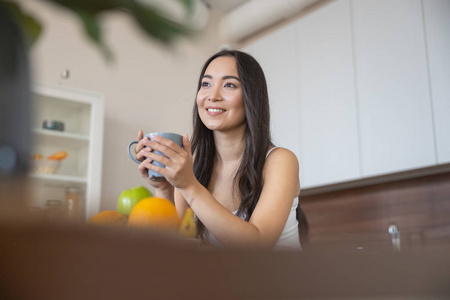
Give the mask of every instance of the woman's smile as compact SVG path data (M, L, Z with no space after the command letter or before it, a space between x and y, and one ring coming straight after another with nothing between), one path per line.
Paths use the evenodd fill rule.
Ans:
M217 116L222 114L226 112L226 110L221 108L211 107L207 107L206 110L208 115L213 116Z

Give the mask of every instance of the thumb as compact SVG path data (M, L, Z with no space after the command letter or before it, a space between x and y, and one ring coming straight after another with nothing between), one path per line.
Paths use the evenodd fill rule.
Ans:
M183 147L190 155L191 153L191 145L189 139L188 134L185 134L183 137Z
M144 131L140 130L139 129L138 134L137 140L141 140L143 137L143 132Z

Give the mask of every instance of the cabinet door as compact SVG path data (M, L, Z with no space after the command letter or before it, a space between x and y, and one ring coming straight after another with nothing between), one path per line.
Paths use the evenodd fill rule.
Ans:
M354 34L361 134L363 176L372 176L434 165L436 161L431 111L431 106L426 57L421 0L359 0L353 2Z
M450 0L424 0L423 3L426 40L427 42L428 56L433 108L438 163L450 163Z
M421 0L360 0L352 1L354 29L354 36L361 136L362 170L365 177L429 166L436 164L431 108L422 11Z
M301 160L304 171L304 186L310 187L323 185L356 179L360 177L360 161L358 145L357 120L351 34L349 0L342 0L333 2L302 18L298 22L298 63L300 108L299 113L300 118Z
M284 147L289 149L295 153L301 162L302 155L299 150L299 105L297 89L298 89L297 64L297 55L296 24L291 24L274 33L255 42L243 49L257 59L265 73L268 88L271 113L271 125L272 137L275 145ZM302 163L301 166L300 176L302 179Z

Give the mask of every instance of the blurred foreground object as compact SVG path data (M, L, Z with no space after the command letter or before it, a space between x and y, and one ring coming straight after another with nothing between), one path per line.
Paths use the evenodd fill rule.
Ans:
M428 244L412 252L402 249L402 253L394 253L389 249L370 254L360 250L344 251L327 248L316 248L312 244L305 252L236 251L206 250L179 238L152 231L116 227L52 225L40 224L9 224L5 227L0 222L0 240L5 241L0 248L0 299L62 299L66 300L93 299L247 299L338 299L389 300L412 299L431 300L450 299L450 269L449 242Z
M15 174L24 174L27 169L30 147L31 143L30 139L31 135L29 131L31 114L30 89L30 80L28 60L25 48L22 39L22 35L19 29L0 4L0 116L0 157L0 172L1 176L9 176Z
M31 112L29 64L21 32L2 5L0 7L0 129L0 218L5 217L13 218L23 210L27 197L27 183L26 178L32 142L29 129Z
M85 31L88 36L98 47L107 60L111 60L113 56L111 51L103 39L103 34L101 24L101 15L107 12L119 11L128 14L130 18L134 19L139 27L143 30L146 35L166 45L170 45L175 38L191 34L199 28L194 21L200 17L198 12L205 10L199 0L168 0L164 1L148 0L40 0L59 5L69 10L79 17L82 22ZM24 34L27 45L32 45L39 37L44 28L34 16L27 15L22 11L19 0L0 0L0 5L9 10L14 20L20 27ZM203 13L203 18L207 18L207 13ZM175 10L176 14L170 13Z

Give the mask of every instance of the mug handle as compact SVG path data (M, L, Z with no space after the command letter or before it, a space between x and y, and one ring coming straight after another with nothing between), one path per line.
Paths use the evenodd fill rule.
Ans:
M130 149L133 144L136 144L140 141L135 140L137 141L133 141L129 143L127 150L129 157L135 162L139 164L142 162L138 160L131 154Z

